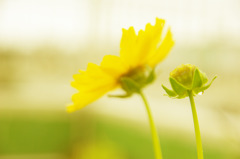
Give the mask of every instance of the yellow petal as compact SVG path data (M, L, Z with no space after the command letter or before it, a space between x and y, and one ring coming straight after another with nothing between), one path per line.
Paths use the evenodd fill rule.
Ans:
M95 101L101 97L108 92L118 87L119 86L113 83L112 84L108 83L109 84L95 85L95 89L90 91L80 91L80 92L73 95L72 98L73 104L72 104L67 107L67 111L70 112L72 112L82 108L91 103Z
M96 100L102 96L109 91L119 86L118 81L104 71L99 66L95 64L89 63L86 71L80 71L80 74L78 74L74 75L74 81L71 83L72 87L76 88L79 92L72 97L73 103L73 104L68 107L68 111L71 111L79 109Z
M79 83L87 83L98 80L103 80L101 79L107 80L105 79L113 80L113 77L108 75L108 74L103 71L98 65L91 63L89 63L86 71L81 71L83 70L78 71L81 73L73 75L74 80L78 82Z
M138 41L138 47L137 45L138 50L138 54L139 64L142 65L146 64L146 61L150 58L148 57L152 57L153 54L155 54L157 47L161 39L162 31L164 27L165 21L165 20L156 18L156 23L154 26L149 23L146 25L145 30L146 31L141 31L139 32Z
M103 61L102 61L100 66L103 71L104 71L111 76L112 76L116 79L118 80L121 75L122 77L122 75L127 73L130 68L129 65L126 64L120 57L112 55L106 55L105 57L104 55Z
M161 39L161 36L165 21L157 18L156 20L156 24L152 25L149 23L146 25L145 30L140 30L136 36L134 29L131 27L127 30L123 29L123 33L120 47L121 47L120 53L120 57L124 60L133 68L147 64L148 59L153 56L156 52L157 47Z
M137 37L135 31L133 27L130 27L128 30L124 29L122 31L122 37L120 45L120 57L127 63L131 66L135 66L136 58L137 55L136 48Z
M168 29L167 33L164 39L156 51L155 54L152 55L152 57L150 57L147 63L149 66L154 67L159 63L167 56L170 51L171 48L173 47L174 43L170 29Z

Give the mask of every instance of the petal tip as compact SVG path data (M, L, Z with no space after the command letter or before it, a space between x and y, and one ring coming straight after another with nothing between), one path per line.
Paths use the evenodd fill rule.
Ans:
M156 23L165 23L165 20L160 18L156 17Z
M68 105L67 106L66 111L69 113L71 113L75 111L76 111L76 106L74 104L70 104Z

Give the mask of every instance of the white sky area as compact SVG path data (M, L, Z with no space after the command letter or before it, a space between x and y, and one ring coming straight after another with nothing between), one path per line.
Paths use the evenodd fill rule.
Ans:
M138 30L144 28L145 24L149 22L154 23L156 17L163 18L167 20L173 31L174 36L181 40L193 41L204 40L207 38L222 34L232 36L239 36L240 24L240 2L237 0L186 0L170 0L166 1L160 0L123 0L119 1L115 0L20 0L2 0L0 3L0 45L19 46L31 47L43 43L49 43L70 48L70 47L77 48L85 45L92 40L106 41L119 40L121 36L122 27L127 28L132 25Z
M0 3L0 37L1 43L14 44L18 43L21 45L25 43L29 43L33 44L40 43L46 41L51 41L57 43L61 45L65 43L68 45L77 41L81 40L81 38L86 36L87 24L89 18L87 13L86 15L86 4L84 3L79 4L73 1L49 0L7 0Z

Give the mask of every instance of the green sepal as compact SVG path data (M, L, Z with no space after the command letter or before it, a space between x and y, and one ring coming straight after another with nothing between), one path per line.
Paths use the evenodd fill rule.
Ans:
M156 78L155 74L155 70L153 69L152 69L149 74L147 78L146 77L145 85L152 83L155 79Z
M199 70L201 75L202 80L202 84L206 84L208 81L208 79L205 73L204 73Z
M177 94L180 96L185 94L187 90L187 88L185 87L174 79L175 78L170 77L170 79L169 77L170 83L173 89L176 93Z
M122 98L127 98L132 96L132 94L126 94L128 93L121 95L108 95L108 97Z
M199 92L203 92L210 87L213 82L217 77L218 76L215 76L208 85L204 86L201 87L194 90L193 89L194 94L198 94Z
M197 67L194 72L194 74L192 84L192 89L191 87L192 90L196 88L198 88L202 86L203 82L201 75L201 73Z
M169 97L176 97L177 95L175 92L167 88L163 85L162 86L162 87L165 91Z
M151 83L155 80L155 72L154 68L149 67L147 64L144 69L138 69L134 70L125 76L121 77L120 80L121 86L122 88L125 92L125 94L121 95L109 95L109 97L114 97L125 98L129 97L135 93L140 93L142 89L143 88L147 85Z
M133 80L130 78L126 77L122 77L121 79L121 83L122 87L126 92L127 94L140 93L141 89L141 86Z

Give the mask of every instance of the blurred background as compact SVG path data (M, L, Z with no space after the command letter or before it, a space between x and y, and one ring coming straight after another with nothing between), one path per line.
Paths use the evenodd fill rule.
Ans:
M70 83L73 79L72 75L78 73L78 69L86 69L87 63L91 62L99 64L103 56L109 54L118 55L122 29L132 26L137 30L143 29L148 22L154 24L156 17L166 19L167 25L170 26L175 40L175 45L167 59L158 66L157 71L158 77L155 83L145 89L158 130L164 158L169 159L191 159L196 158L196 148L191 109L188 99L177 100L166 97L160 84L168 85L169 72L182 63L189 63L197 65L202 71L206 72L210 79L217 75L218 77L211 87L201 96L196 97L196 102L203 144L205 159L240 159L240 103L239 99L240 81L240 44L240 1L236 0L183 0L179 1L175 0L66 0L0 0L0 159L154 159L151 136L146 113L141 99L137 96L126 99L115 99L104 97L81 110L70 114L66 113L66 105L71 102L71 95L77 91L70 87Z

